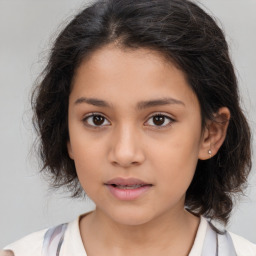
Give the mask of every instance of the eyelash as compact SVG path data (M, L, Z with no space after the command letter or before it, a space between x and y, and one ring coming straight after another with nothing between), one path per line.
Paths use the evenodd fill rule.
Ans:
M89 118L94 118L92 117L98 116L103 117L106 121L107 119L107 118L101 114L99 113L90 113L90 114L85 116L82 120L85 125L94 129L100 129L103 127L102 125L98 126L92 125L87 122ZM167 114L160 113L156 113L156 114L150 116L148 120L150 119L158 116L163 117L170 120L169 124L162 126L162 125L160 126L154 125L156 129L163 129L169 126L174 122L175 122L175 120L169 116L165 115Z

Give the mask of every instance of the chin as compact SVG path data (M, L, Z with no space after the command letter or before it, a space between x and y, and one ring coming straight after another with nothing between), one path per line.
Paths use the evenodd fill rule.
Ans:
M141 210L136 209L136 210L132 207L125 207L122 209L115 210L108 214L111 219L115 222L119 224L125 225L134 226L142 225L147 223L154 218L150 212L145 209L139 209Z

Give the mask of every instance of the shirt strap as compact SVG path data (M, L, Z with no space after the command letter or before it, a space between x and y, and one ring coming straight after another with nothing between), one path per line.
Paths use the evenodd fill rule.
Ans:
M57 226L56 226L47 230L44 236L43 246L42 251L42 256L59 256L60 250L63 242L65 231L67 227L67 224L62 224Z
M231 237L229 233L226 231L220 234L216 232L217 231L213 229L212 224L208 224L206 234L204 241L202 252L201 256L237 256L233 242Z
M227 255L232 256L237 256L234 244L232 239L229 233L229 232L226 231L224 234L219 234L217 235L218 243L218 247L219 255L217 256L223 256Z

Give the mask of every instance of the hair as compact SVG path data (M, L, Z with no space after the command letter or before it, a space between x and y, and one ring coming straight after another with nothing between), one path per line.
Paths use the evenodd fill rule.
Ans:
M68 122L68 101L72 86L72 81L76 70L82 62L97 50L109 44L114 43L119 47L131 49L145 48L154 50L162 54L183 71L190 86L199 100L202 120L202 128L206 126L206 120L215 120L214 115L221 107L225 106L230 110L231 116L225 141L215 156L208 160L198 160L194 177L186 193L185 206L191 212L197 215L203 215L209 218L219 220L227 225L233 206L235 193L242 194L251 168L251 148L250 144L251 136L249 126L241 109L236 76L229 55L228 46L223 33L214 19L193 2L186 0L104 0L95 2L80 12L59 34L53 45L47 65L42 74L41 79L34 91L32 97L32 107L34 111L33 123L39 135L40 142L39 153L43 164L42 171L51 177L51 184L53 188L65 187L71 192L73 197L80 197L83 191L78 180L74 162L68 155L67 144L69 139Z

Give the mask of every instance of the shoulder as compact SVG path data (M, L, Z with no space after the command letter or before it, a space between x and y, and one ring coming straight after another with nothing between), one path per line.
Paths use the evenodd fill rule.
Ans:
M9 245L4 248L6 250L12 250L15 254L15 256L33 256L40 255L42 250L43 243L45 232L46 234L47 229L43 229L45 230L38 231L28 235L13 243Z
M229 233L231 237L235 248L237 253L237 256L256 256L256 244L252 243L244 238L235 234L231 232L229 232Z
M50 255L55 255L58 250L60 250L60 255L86 255L80 234L79 227L79 223L80 215L78 218L70 222L57 225L53 227L41 230L28 235L17 241L5 247L4 250L10 250L14 252L15 256L25 256ZM80 253L82 250L83 254ZM80 254L76 253L79 252Z
M201 217L201 221L198 232L203 230L203 232L201 232L200 246L204 249L200 250L200 254L205 248L205 251L210 250L215 247L213 244L217 237L217 245L218 251L225 255L248 256L256 256L256 244L253 243L240 236L228 231L221 233L220 234L216 233L216 229L214 224L210 223L210 221L203 217ZM224 231L226 230L221 230Z

